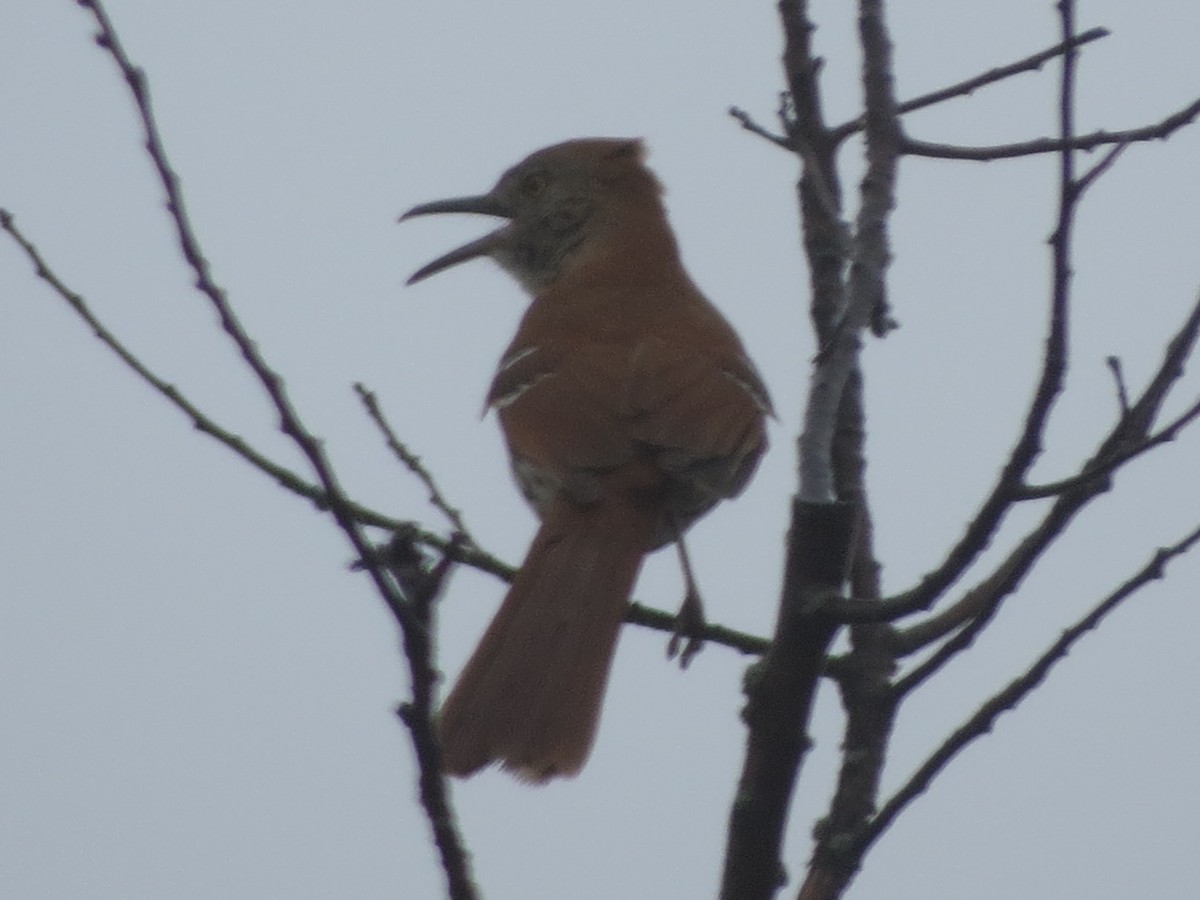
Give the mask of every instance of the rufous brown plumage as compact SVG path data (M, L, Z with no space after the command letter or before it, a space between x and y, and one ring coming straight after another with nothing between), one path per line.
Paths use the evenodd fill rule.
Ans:
M500 228L420 268L410 283L472 258L490 255L522 284L533 299L499 366L486 400L499 416L516 479L542 523L504 601L441 709L438 723L445 772L466 776L495 761L531 782L578 773L591 750L618 633L644 555L676 539L715 503L742 492L766 447L765 418L772 412L768 393L734 330L685 273L663 206L659 182L644 164L644 146L636 139L583 139L543 148L508 170L487 195L421 204L402 217L451 212L482 213L507 220Z

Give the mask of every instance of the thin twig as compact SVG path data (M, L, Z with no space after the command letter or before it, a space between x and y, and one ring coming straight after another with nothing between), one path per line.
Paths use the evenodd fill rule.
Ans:
M1174 440L1182 430L1200 417L1200 399L1189 407L1173 421L1141 442L1115 456L1104 465L1072 477L1040 485L1031 485L1022 489L1020 499L1041 499L1058 495L1077 488L1092 480L1107 476L1124 464L1154 448Z
M928 788L933 779L969 744L989 732L1000 714L1014 709L1044 680L1051 670L1087 632L1097 627L1107 615L1125 600L1151 581L1162 578L1166 564L1174 558L1186 553L1200 541L1200 526L1174 544L1158 550L1147 564L1063 633L1024 673L990 698L942 743L881 808L857 839L860 853L873 843L908 805Z
M1051 153L1061 153L1065 150L1089 150L1108 145L1137 143L1163 139L1194 121L1200 114L1200 98L1155 124L1116 132L1101 130L1080 136L1072 136L1069 141L1060 138L1042 138L1017 143L980 147L971 147L921 141L905 135L901 152L907 155L933 158L978 161L988 161Z
M999 571L972 588L948 607L902 629L894 629L891 634L890 650L898 660L913 654L959 629L964 629L956 637L958 644L953 647L945 646L939 649L944 656L970 646L978 632L990 618L989 610L994 609L999 591L997 574L1010 570L1012 560L1018 556L1014 552L1006 561L1010 565L999 567ZM942 658L926 660L893 686L892 691L896 696L903 696L936 672L945 663Z
M991 622L1004 599L1012 594L1049 544L1079 507L1056 507L1009 553L992 574L973 587L947 609L908 628L893 632L892 641L893 651L898 659L912 654L958 629L956 633L919 664L909 671L893 685L892 692L899 699L911 693L945 667L955 657L971 647L978 636Z
M1181 429L1200 416L1200 402L1197 402L1178 418L1176 425L1166 427L1161 431L1074 476L1047 483L1024 486L1016 498L1023 501L1055 497L1082 487L1091 482L1108 478L1122 466L1152 449L1173 440Z
M1015 496L1020 500L1037 499L1058 495L1077 488L1089 481L1105 477L1122 465L1156 447L1174 440L1180 432L1200 417L1200 399L1194 403L1156 432L1148 434L1149 422L1140 421L1156 415L1171 388L1183 374L1184 366L1200 336L1200 296L1190 313L1169 343L1153 379L1136 403L1130 405L1128 396L1124 395L1123 378L1119 383L1123 415L1107 438L1108 454L1098 452L1082 471L1071 477L1046 484L1023 486ZM1137 440L1116 440L1129 423L1136 423L1135 427L1144 429Z
M954 98L968 95L979 89L1021 73L1038 70L1048 61L1072 49L1108 36L1110 32L1106 29L1098 27L1078 35L1070 42L1064 42L1008 65L997 67L948 87L899 103L898 112L904 114L934 105ZM864 122L863 116L832 129L833 136L839 140L862 129Z
M1109 29L1098 27L1078 35L1070 44L1059 44L1013 63L993 68L985 72L944 88L898 103L897 113L902 115L959 97L970 95L981 88L1026 72L1040 70L1046 62L1062 54L1067 50L1109 36ZM795 146L786 136L773 133L758 123L742 108L734 106L727 112L747 130L786 150L795 151ZM829 134L835 143L863 129L866 117L860 116L830 129Z
M1114 355L1109 355L1105 361L1107 366L1112 374L1121 416L1127 415L1129 410L1129 402L1128 393L1124 378L1123 370L1120 358Z
M300 477L297 473L275 462L217 423L194 404L175 386L168 383L150 369L105 326L92 311L83 296L69 288L49 265L33 243L22 232L9 211L0 209L0 227L10 235L33 265L36 276L48 284L87 324L98 339L113 351L122 362L187 416L197 430L212 437L288 490L310 501L320 510L328 509L328 497L324 490ZM363 524L392 529L400 525L399 521L358 504L353 504L355 518Z
M1120 156L1131 144L1127 141L1123 141L1114 146L1082 176L1076 180L1076 192L1077 198L1082 196L1085 191L1100 177L1110 169Z
M773 133L755 121L749 113L737 106L729 107L728 114L740 123L742 128L784 149L791 151L795 149L792 143L787 137Z
M425 486L429 493L429 500L432 505L446 516L454 530L463 536L467 543L472 545L476 543L466 526L459 509L449 504L441 492L432 475L422 462L399 438L381 411L376 394L367 388L360 382L355 382L354 388L368 414L382 433L389 448L394 454Z
M819 80L821 61L815 54L811 39L816 26L809 20L806 0L781 0L778 7L784 38L783 63L788 91L782 95L779 114L787 135L803 161L799 190L805 254L809 264L811 290L810 315L819 348L827 347L839 328L846 309L845 264L851 253L851 240L848 227L842 216L842 191L836 158L837 144L830 139L824 116Z

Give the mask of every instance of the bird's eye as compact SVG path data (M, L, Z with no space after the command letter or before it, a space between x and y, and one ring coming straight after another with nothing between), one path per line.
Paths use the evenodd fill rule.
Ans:
M543 192L546 186L546 181L545 177L537 173L530 173L522 178L519 184L519 189L522 195L528 198L535 198Z

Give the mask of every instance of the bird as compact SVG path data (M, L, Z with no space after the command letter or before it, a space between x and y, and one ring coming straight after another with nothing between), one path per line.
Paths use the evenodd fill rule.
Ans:
M773 413L768 390L732 326L688 277L663 205L661 184L646 164L642 139L583 138L545 147L508 169L486 194L415 205L399 221L432 214L473 213L504 219L501 227L434 260L412 274L410 285L471 259L489 256L518 281L531 298L514 338L502 356L485 402L498 416L516 483L541 520L539 528L501 605L442 706L436 720L444 773L464 778L496 763L522 781L538 783L579 774L592 749L617 638L642 561L649 552L674 542L679 546L687 590L669 652L685 637L684 663L697 648L704 617L682 540L686 529L721 500L738 495L750 480L767 446L766 421Z

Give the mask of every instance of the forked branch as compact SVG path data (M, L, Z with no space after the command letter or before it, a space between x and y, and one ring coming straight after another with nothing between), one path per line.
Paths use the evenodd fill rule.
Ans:
M1144 566L1070 627L1028 667L1024 673L991 697L941 744L883 806L857 839L857 850L860 855L879 838L909 804L928 789L934 778L969 744L991 731L995 721L1002 713L1016 708L1047 676L1055 665L1065 658L1074 645L1122 603L1152 581L1163 577L1166 565L1172 560L1186 553L1200 541L1200 526L1174 544L1158 550Z
M970 95L980 88L994 84L1019 74L1039 70L1047 62L1086 44L1110 36L1108 29L1098 27L1079 34L1070 39L1010 64L1000 66L942 89L937 90L900 103L897 110L901 115L929 107L956 98ZM833 136L838 140L863 129L864 118L860 117L832 129Z
M261 385L279 417L279 428L289 436L308 460L327 499L329 511L349 541L379 593L395 617L411 650L428 637L424 632L429 624L428 616L420 618L420 609L404 592L393 572L380 562L356 515L356 508L342 490L332 464L319 441L306 427L293 405L278 373L269 365L240 322L221 287L215 281L187 215L179 180L170 164L153 114L146 78L126 54L100 0L79 0L80 5L91 12L100 30L96 42L110 54L128 84L144 132L146 146L158 174L181 251L195 276L195 286L217 313L222 326ZM418 705L411 707L414 716L418 709L425 720L419 728L410 727L417 753L422 794L441 855L451 897L455 900L474 900L476 894L467 865L467 857L449 811L445 780L435 754L422 753L418 735L431 730L431 703L421 697L423 681L433 688L423 672L423 659L419 653L407 657ZM434 815L440 807L446 815Z

